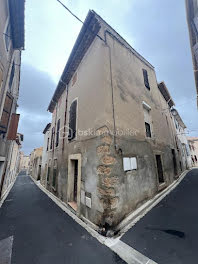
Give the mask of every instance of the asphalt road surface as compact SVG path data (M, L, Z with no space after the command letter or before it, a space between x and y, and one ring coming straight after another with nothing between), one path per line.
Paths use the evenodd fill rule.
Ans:
M108 248L100 243L63 211L45 194L36 186L29 176L23 175L19 175L13 187L0 210L0 264L74 264L96 264L126 263Z
M123 236L121 240L153 260L160 264L198 264L198 169L194 169L189 172L178 186L132 228Z

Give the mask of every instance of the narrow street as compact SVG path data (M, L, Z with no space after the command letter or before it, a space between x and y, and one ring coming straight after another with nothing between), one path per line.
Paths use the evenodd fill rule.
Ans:
M101 244L94 238L83 228L57 206L47 195L43 193L27 175L19 175L14 186L0 209L0 264L50 264L55 263L60 264L71 263L76 264L81 263L121 263L125 263L118 256L105 246Z
M194 169L189 172L178 186L132 228L123 236L121 240L153 260L160 264L197 264L198 254L197 246L198 244L198 209L197 205L198 201L198 169Z

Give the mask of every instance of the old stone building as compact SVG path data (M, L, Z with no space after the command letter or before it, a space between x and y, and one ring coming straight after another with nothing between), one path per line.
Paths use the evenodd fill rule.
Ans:
M180 158L180 166L181 170L185 170L191 168L192 166L191 156L190 151L188 140L185 132L186 126L182 120L182 119L178 112L175 108L172 108L171 111L173 118L176 131L176 135L175 137L178 154L178 155Z
M188 137L189 147L190 145L191 156L192 164L194 167L198 167L198 137Z
M30 160L28 170L28 174L36 180L39 181L41 178L41 171L42 159L43 147L39 147L41 148L36 148L31 152L30 156Z
M17 176L20 170L20 150L22 145L23 139L23 135L19 133L17 133L16 140L12 140L10 143L10 149L9 154L7 160L7 166L4 180L4 184L2 190L2 197L4 194L12 183L13 183Z
M48 123L43 131L44 137L44 141L42 157L42 164L41 168L42 174L41 180L42 186L43 184L46 188L46 183L47 183L46 179L47 175L47 169L48 157L49 145L50 135L50 131L51 123Z
M24 0L1 0L0 3L0 197L2 190L6 188L4 188L4 181L7 173L9 158L12 154L12 146L16 140L17 128L18 126L19 116L16 112L17 108L17 103L19 92L20 75L21 53L24 47Z
M189 30L190 42L192 55L193 65L195 80L196 87L197 93L197 104L198 102L198 0L186 0L186 5L187 21Z
M115 230L119 228L119 223L129 214L157 193L172 183L181 173L180 161L175 138L176 132L171 111L174 103L165 84L157 82L155 71L153 66L130 46L118 33L93 11L90 11L80 32L61 77L48 109L52 114L52 120L46 139L48 144L44 149L46 157L42 172L42 183L47 189L60 198L70 207L73 212L86 221L91 222L96 226L106 230L110 229Z
M25 156L23 152L20 152L20 160L19 171L25 171L27 172L29 167L30 159L30 157L26 155Z

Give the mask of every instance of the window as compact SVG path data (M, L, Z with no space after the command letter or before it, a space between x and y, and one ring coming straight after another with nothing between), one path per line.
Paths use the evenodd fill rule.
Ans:
M150 87L148 78L148 74L147 70L143 69L144 85L145 83L146 88L150 90Z
M48 136L47 143L47 149L46 149L48 152L49 148L49 138Z
M150 137L150 138L152 137L151 128L152 119L151 118L151 108L147 103L143 101L142 104L143 105L144 117L145 127L146 137Z
M1 68L0 69L0 93L1 91L1 85L3 81L3 72Z
M57 171L57 159L55 159L54 162L53 172L53 176L52 185L54 189L56 189L56 185Z
M124 158L123 159L123 165L124 171L128 171L137 170L137 161L136 157L130 157L132 158L126 157Z
M8 93L7 94L5 100L4 106L1 118L0 125L0 133L6 133L8 128L9 121L12 107L13 100L12 96Z
M13 62L11 71L9 83L9 88L11 92L11 89L14 77L15 71L15 63Z
M146 122L145 122L146 136L146 137L150 137L151 139L151 131L150 124Z
M56 136L56 148L59 144L59 138L60 124L60 118L57 123L57 127Z
M69 124L69 129L68 140L70 141L76 137L76 118L77 104L77 100L73 101L70 107L70 111Z
M72 80L72 86L76 83L77 79L77 72L76 72L73 77Z
M160 184L164 183L163 166L162 168L162 166L161 155L156 155L156 161L157 169L158 179Z
M51 150L54 146L54 139L55 129L53 126L51 133L51 141L50 148Z
M51 160L50 160L48 165L47 176L47 181L49 184L50 176L51 164Z
M11 27L9 21L8 23L5 34L4 37L5 35L5 40L6 50L8 51L9 50L9 46L11 38Z

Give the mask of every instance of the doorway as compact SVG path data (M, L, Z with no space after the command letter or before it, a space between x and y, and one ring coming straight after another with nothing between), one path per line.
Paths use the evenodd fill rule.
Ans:
M38 176L37 181L40 181L41 177L41 165L39 165L38 170Z
M68 167L68 176L67 195L67 200L68 204L73 210L78 211L79 211L80 203L80 194L81 176L81 154L75 154L69 156Z
M159 184L165 183L164 182L163 167L162 166L161 155L156 155L156 161L157 169Z
M78 172L78 160L75 160L73 161L74 165L73 163L74 169L74 185L73 189L74 187L74 193L73 191L74 196L73 199L76 204L77 202L77 186Z
M178 173L177 172L177 165L176 158L175 151L176 150L172 149L172 155L174 170L174 174L176 177Z

